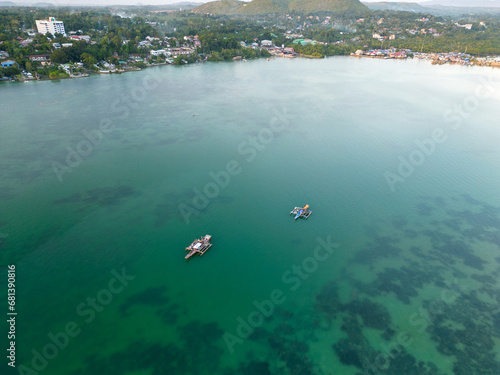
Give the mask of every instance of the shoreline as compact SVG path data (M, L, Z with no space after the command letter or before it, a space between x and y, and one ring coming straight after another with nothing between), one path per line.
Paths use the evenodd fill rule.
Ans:
M376 52L358 51L355 53L351 53L349 56L359 58L367 58L387 60L402 60L413 59L430 61L432 65L447 65L476 66L496 68L500 68L500 58L498 57L494 60L476 60L470 56L472 58L462 58L462 56L469 56L464 54L451 52L445 53L408 53L411 55L407 55L404 51L402 55L396 54L393 56L380 52Z
M275 55L267 59L284 58L292 59L296 58L317 59L341 57L367 58L383 60L421 60L428 61L433 65L451 65L468 66L494 68L500 68L500 62L470 61L466 63L462 63L457 61L444 61L436 58L424 57L406 57L402 58L382 56L357 55L353 53L347 55L339 55L318 57L318 56L299 54L295 56L285 56ZM92 76L107 74L105 75L121 74L130 72L141 71L145 69L160 66L168 66L173 64L163 63L148 64L145 68L140 68L111 71L87 71L84 75L72 77L44 78L34 78L28 79L24 78L0 79L0 84L3 82L17 82L24 83L42 81L53 81L80 78L88 78ZM212 61L204 61L203 62L209 63ZM211 62L215 64L220 62ZM189 66L193 64L185 64Z
M443 61L438 59L417 57L409 58L411 57L403 58L377 56L355 55L351 55L350 57L361 58L367 58L383 60L405 60L412 59L430 61L432 65L451 65L470 66L487 67L496 68L500 68L500 62L491 62L471 61L467 63L463 63L456 61Z

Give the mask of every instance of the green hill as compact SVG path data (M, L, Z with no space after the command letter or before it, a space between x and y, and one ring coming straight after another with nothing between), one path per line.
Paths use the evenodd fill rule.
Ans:
M336 13L359 12L369 11L369 9L358 0L253 0L248 3L235 0L220 0L203 4L191 10L196 13L207 13L225 15L260 15L278 13L283 13L289 11L294 11L304 13L331 12Z
M191 10L194 13L205 14L209 13L211 14L228 15L239 14L239 10L244 7L246 3L242 1L234 0L219 0L221 1L216 1L205 3Z
M336 12L340 13L353 12L359 12L366 11L369 9L358 0L312 0L314 1L306 0L293 0L289 6L290 10L293 10L297 12L307 13L326 12Z
M268 14L275 13L282 13L287 11L292 0L253 0L241 9L241 14L250 15Z

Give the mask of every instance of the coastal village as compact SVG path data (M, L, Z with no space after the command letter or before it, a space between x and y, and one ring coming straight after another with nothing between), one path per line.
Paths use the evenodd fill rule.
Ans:
M83 35L83 30L73 30L66 33L63 22L56 20L53 16L46 20L37 20L37 29L26 29L27 38L17 37L15 41L22 48L35 48L41 45L34 40L37 34L45 36L51 44L51 53L31 54L25 56L30 63L30 67L36 66L40 68L49 67L56 67L61 74L45 77L36 72L32 73L22 68L19 62L12 58L8 51L0 50L0 62L1 68L15 68L16 75L0 77L0 80L32 80L88 77L90 72L106 74L140 70L144 67L171 64L176 63L176 59L181 64L192 62L184 58L195 56L195 62L207 61L210 56L197 51L201 44L197 35L184 36L183 38L146 36L143 40L139 40L136 45L140 52L120 56L116 51L109 60L96 61L91 64L86 64L82 61L69 63L58 63L53 54L60 50L72 48L76 42L83 42L93 45L99 43L87 35ZM293 49L287 48L285 52L274 47L270 41L264 40L260 43L253 43L248 47L243 41L241 46L255 49L268 51L277 56L285 54L294 54ZM60 38L66 39L65 43L54 42ZM121 40L122 45L127 45L130 40ZM236 56L232 60L240 60L242 56ZM4 42L0 40L0 49Z
M369 50L358 50L350 55L356 57L364 57L388 59L405 59L409 57L425 60L430 60L433 65L453 64L473 66L474 65L481 66L500 67L500 57L474 57L469 54L452 52L448 53L428 53L414 52L410 50L397 51L396 49L371 49Z
M66 30L65 24L54 16L36 21L36 28L18 28L17 36L10 41L0 37L0 80L35 80L88 77L91 73L106 74L133 71L156 65L181 65L206 61L245 61L250 58L267 57L282 57L289 58L302 57L319 58L331 55L349 55L355 57L363 57L389 59L400 59L415 58L429 60L438 65L449 63L455 64L500 67L500 56L475 56L465 50L461 52L425 52L417 49L401 48L408 39L417 36L435 39L443 38L444 31L438 29L441 24L447 27L465 31L479 28L479 32L484 32L489 26L486 22L469 23L451 22L447 24L424 17L419 17L412 20L413 27L402 27L383 17L356 18L349 27L341 24L330 16L294 16L286 14L276 27L262 26L262 32L251 39L247 37L243 41L211 33L212 40L195 34L173 36L166 33L158 32L161 22L153 19L142 22L150 34L127 39L112 33L108 36L106 31L89 35L80 29ZM114 49L101 61L88 52L80 53L87 48L100 47L105 43ZM213 47L213 39L227 47L219 50ZM130 15L115 12L114 17L130 19ZM162 11L154 11L151 17L157 17Z

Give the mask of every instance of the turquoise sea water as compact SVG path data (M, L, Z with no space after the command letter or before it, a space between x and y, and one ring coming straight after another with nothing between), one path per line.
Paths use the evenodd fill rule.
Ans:
M500 159L498 117L500 70L453 66L431 66L428 62L333 58L320 60L288 59L154 68L138 72L50 82L0 84L0 233L1 281L6 293L7 264L16 266L16 371L1 363L5 371L55 375L264 374L500 374ZM207 233L213 235L213 247L203 256L184 261L184 247ZM309 220L294 220L288 214L293 207L307 204L313 212ZM265 320L256 306L266 306ZM221 186L214 185L214 174L219 176ZM203 200L196 191L211 196Z

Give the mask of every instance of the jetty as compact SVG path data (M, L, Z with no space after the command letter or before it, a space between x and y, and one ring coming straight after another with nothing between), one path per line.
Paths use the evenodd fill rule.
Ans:
M294 220L296 220L301 217L306 219L311 215L312 211L309 210L309 205L306 204L304 207L296 207L290 212L291 216L292 214L295 215Z
M198 254L201 256L213 245L210 243L211 237L211 235L206 234L208 235L206 235L200 239L195 239L192 243L192 244L185 248L185 250L190 252L185 256L185 259L190 259L193 255Z

